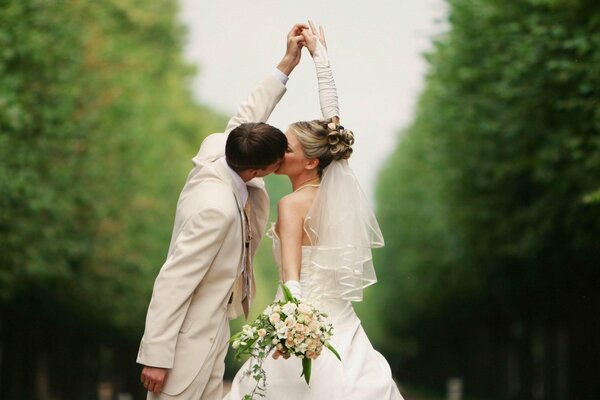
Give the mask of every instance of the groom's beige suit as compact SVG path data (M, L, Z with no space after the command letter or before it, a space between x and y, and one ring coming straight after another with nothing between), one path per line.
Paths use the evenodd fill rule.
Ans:
M224 133L210 135L203 141L178 201L172 237L167 258L156 279L147 315L145 330L139 349L137 362L143 365L170 369L161 395L148 394L150 399L221 399L224 362L229 334L228 318L235 318L242 313L241 303L243 280L241 276L245 254L246 224L242 199L223 160L227 134L243 122L265 122L285 92L285 86L275 77L269 76L254 89L229 122ZM250 249L252 258L265 229L269 210L269 202L262 178L255 178L247 183L249 204L252 210L248 221L252 234Z

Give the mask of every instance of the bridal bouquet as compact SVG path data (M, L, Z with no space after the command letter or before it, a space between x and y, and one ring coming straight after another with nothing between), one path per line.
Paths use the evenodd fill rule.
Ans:
M243 400L253 400L255 393L263 397L266 390L266 374L262 366L264 361L271 351L276 349L286 358L292 355L302 359L302 374L309 385L311 374L311 360L318 358L324 347L330 350L341 361L339 354L329 342L333 332L333 326L324 319L328 316L311 305L293 297L288 288L282 284L283 300L273 302L250 325L244 325L241 331L233 335L230 340L237 359L244 355L249 355L253 360L246 375L255 378L256 385L252 393L245 396Z

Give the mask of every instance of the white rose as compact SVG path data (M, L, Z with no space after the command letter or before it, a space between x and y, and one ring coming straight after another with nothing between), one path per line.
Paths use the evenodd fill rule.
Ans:
M312 312L312 308L308 305L304 303L302 303L298 305L298 311L305 314L311 314Z
M306 343L301 343L296 346L296 350L299 352L305 352L307 350L307 346ZM304 357L299 357L302 358Z
M257 331L259 337L263 338L266 334L266 330L263 328L262 328Z
M263 312L263 315L268 316L270 316L273 312L273 308L272 306L268 306Z
M313 320L313 321L310 322L308 326L311 331L315 332L319 330L321 326L318 322Z
M282 310L285 314L289 316L293 314L296 310L297 309L297 305L295 303L289 302L283 306Z
M281 317L279 313L278 312L274 312L270 315L269 320L272 323L270 324L275 324L281 320Z
M248 325L245 325L242 330L244 335L248 337L250 339L254 338L254 333L256 328L254 328Z
M281 321L276 324L275 323L276 334L277 332L277 337L281 339L286 337L286 336L289 331L288 327Z

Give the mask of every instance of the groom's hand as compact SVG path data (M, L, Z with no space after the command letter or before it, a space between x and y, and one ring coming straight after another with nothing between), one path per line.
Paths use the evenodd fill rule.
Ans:
M164 368L152 367L146 366L142 369L141 376L141 381L146 389L151 392L156 393L160 393L162 390L166 382L168 371L168 369Z
M308 25L303 23L295 24L287 36L286 52L283 58L277 67L282 72L289 77L290 74L300 61L302 48L304 44L304 37L302 34L303 30L309 29Z

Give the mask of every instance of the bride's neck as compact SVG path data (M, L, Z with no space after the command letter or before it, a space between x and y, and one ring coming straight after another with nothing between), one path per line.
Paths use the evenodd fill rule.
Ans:
M317 173L315 172L310 174L304 173L294 177L289 176L292 186L292 190L294 191L305 185L317 185L320 183L320 179Z

